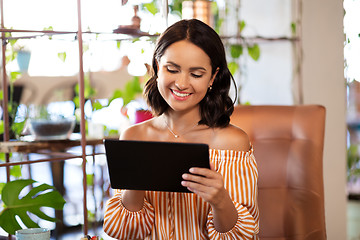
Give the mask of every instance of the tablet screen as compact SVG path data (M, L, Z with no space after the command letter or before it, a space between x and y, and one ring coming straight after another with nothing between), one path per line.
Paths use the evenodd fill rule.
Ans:
M147 190L152 191L190 192L189 190L181 185L182 178L182 174L187 173L191 167L195 167L210 168L209 163L209 148L207 144L191 143L158 142L144 141L112 140L106 138L104 142L110 179L111 187L115 189Z

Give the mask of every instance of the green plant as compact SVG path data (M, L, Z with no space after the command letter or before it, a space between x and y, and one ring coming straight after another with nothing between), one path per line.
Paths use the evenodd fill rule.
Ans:
M242 41L241 45L237 43L235 44L230 44L230 55L232 59L232 61L230 61L228 65L230 72L234 75L237 70L239 69L239 65L238 60L243 53L244 52L244 48L247 49L248 54L254 61L258 61L260 57L260 48L258 44L256 43L252 43L246 40L247 39L243 37L242 38L241 33L246 26L246 25L245 21L240 21L239 19L238 23L238 27L239 37Z
M16 217L17 215L24 225L29 228L37 228L40 226L29 217L29 212L44 220L54 222L58 220L45 214L41 209L43 207L53 208L57 210L61 210L65 203L65 201L61 194L52 186L45 184L41 184L35 187L30 188L30 189L25 196L21 197L22 192L25 187L34 184L36 181L29 179L27 180L16 180L6 183L3 187L1 193L1 199L4 205L3 209L0 213L0 227L4 229L8 233L14 235L16 230L22 229Z
M117 98L122 98L123 100L123 105L125 106L131 101L135 99L137 95L141 94L143 90L143 88L141 84L140 79L138 76L134 76L132 80L126 83L124 89L116 89L113 94L113 95L109 100L109 102Z
M354 178L356 178L360 177L360 158L359 154L358 147L357 145L351 144L347 150L347 180L350 181Z

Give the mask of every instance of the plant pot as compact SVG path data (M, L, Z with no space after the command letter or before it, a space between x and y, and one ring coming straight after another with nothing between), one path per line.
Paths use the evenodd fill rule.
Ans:
M138 123L145 121L152 118L153 116L151 112L147 110L137 110L135 113L135 124Z
M31 52L27 51L18 51L17 56L17 61L19 68L22 73L26 73L28 70L30 60L31 56Z

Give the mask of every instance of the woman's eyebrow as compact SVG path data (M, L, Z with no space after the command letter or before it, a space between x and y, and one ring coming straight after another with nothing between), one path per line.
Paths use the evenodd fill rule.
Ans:
M191 71L201 70L206 71L206 68L200 66L198 67L191 67L190 70ZM177 68L181 68L180 65L177 64L171 61L168 61L167 63L172 65Z
M194 67L190 68L190 71L202 70L205 71L207 70L203 67Z
M176 67L176 68L180 68L180 65L177 64L171 61L168 61L167 63L172 65Z

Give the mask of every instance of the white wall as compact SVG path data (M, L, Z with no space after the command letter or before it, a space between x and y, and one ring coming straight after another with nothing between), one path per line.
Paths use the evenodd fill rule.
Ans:
M304 104L310 104L314 103L323 105L327 108L324 159L325 202L327 234L329 240L342 240L346 238L346 177L346 94L344 74L343 47L344 38L343 29L343 8L342 1L336 0L313 0L311 1L303 1L303 31L304 63L303 68Z

